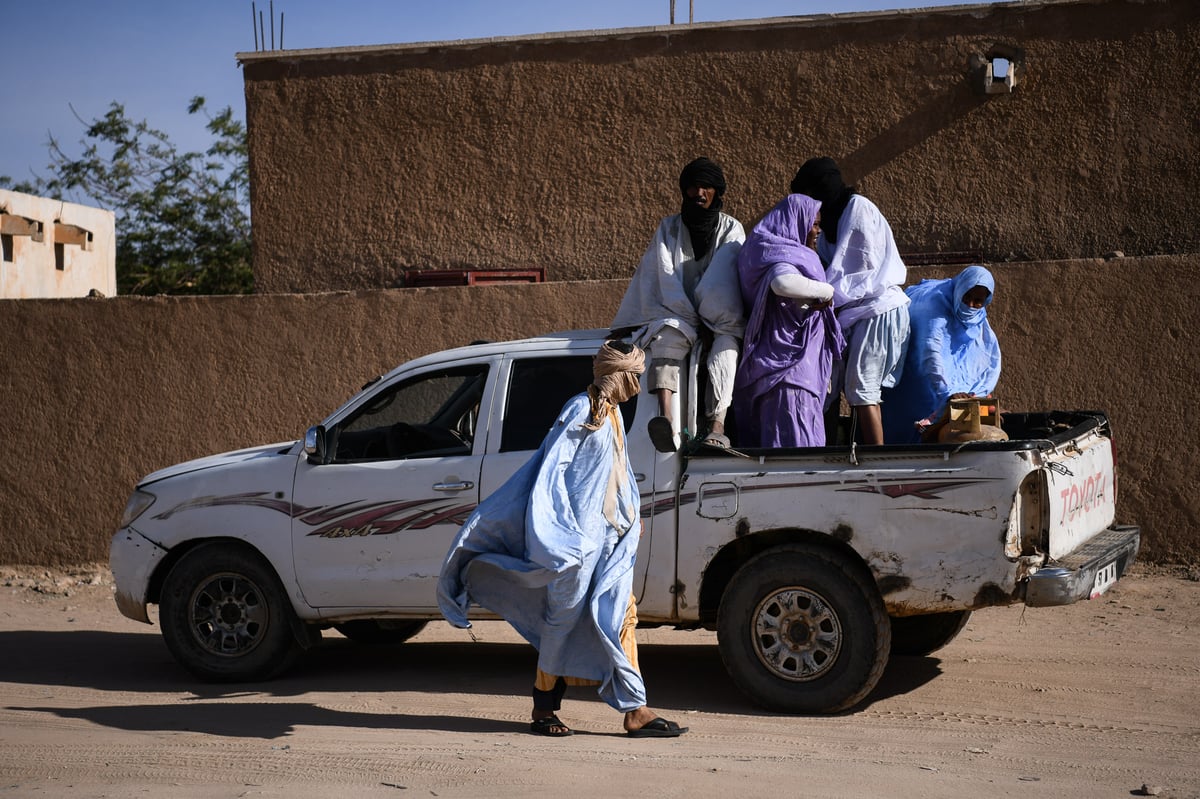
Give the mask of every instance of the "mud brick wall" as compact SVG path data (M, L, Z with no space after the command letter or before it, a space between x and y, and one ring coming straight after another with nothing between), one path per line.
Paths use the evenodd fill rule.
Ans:
M703 153L725 165L729 186L725 208L749 226L782 196L798 165L813 155L831 155L890 218L903 253L979 250L988 261L1027 261L1200 252L1200 95L1195 86L1195 59L1200 50L1200 4L1190 0L1071 0L673 26L443 43L242 54L250 151L256 280L263 293L400 287L405 269L544 268L550 281L627 278L661 217L678 209L677 175L683 163ZM1022 66L1013 93L983 94L971 59L1008 53Z
M0 459L0 564L66 565L104 560L122 510L135 481L150 471L205 454L298 438L372 377L416 356L479 339L499 340L571 328L608 326L626 284L624 279L497 286L195 298L132 298L0 301L0 338L5 368L0 372L0 416L5 422L5 457ZM1197 419L1191 388L1200 385L1200 347L1195 334L1193 301L1200 256L1011 263L993 266L998 290L988 313L1004 350L1004 369L997 393L1009 410L1100 409L1110 412L1116 433L1120 472L1118 520L1144 526L1144 560L1200 565L1200 502L1192 480L1200 471L1200 450L1193 445ZM952 275L954 268L912 269L912 279Z

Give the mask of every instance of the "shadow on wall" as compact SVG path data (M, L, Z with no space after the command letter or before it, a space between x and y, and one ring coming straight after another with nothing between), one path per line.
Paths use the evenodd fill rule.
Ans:
M976 93L965 81L954 85L953 89L934 96L900 120L852 152L837 160L844 173L858 180L891 163L906 152L925 142L988 102L988 97Z

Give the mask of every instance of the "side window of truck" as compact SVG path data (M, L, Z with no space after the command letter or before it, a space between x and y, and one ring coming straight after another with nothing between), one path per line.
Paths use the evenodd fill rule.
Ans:
M534 450L538 448L565 403L573 396L585 391L592 380L592 359L590 355L517 359L511 369L502 431L500 452ZM627 433L632 426L637 400L636 396L621 404L621 411Z
M473 365L424 373L382 391L336 429L335 462L346 462L471 455L488 371L486 365Z

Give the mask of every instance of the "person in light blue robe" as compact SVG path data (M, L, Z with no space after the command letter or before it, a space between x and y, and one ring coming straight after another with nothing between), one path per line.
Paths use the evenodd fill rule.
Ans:
M905 290L911 301L909 308L912 331L901 381L893 388L885 390L883 408L885 440L890 444L918 443L923 430L935 423L954 396L988 396L995 390L1001 372L1001 354L998 341L988 322L986 309L994 297L995 279L984 266L972 265L953 278L924 281Z
M620 403L638 394L645 357L641 350L624 342L607 341L594 358L594 383L566 403L536 454L502 486L478 506L454 540L442 568L438 588L438 604L447 621L458 627L469 627L468 607L472 602L505 618L539 652L531 732L544 735L569 735L573 731L556 716L567 684L597 684L603 701L625 714L624 728L633 737L676 737L687 730L647 709L644 683L636 664L636 612L632 604L633 573L641 527L638 487L626 451Z

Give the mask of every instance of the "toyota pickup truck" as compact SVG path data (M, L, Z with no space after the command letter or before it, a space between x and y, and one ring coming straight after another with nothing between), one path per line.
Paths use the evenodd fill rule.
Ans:
M622 406L629 451L641 494L643 522L634 585L641 625L716 630L720 653L733 682L752 700L772 711L825 714L851 708L870 694L892 654L925 655L951 642L975 610L1017 604L1052 607L1096 597L1111 588L1137 556L1140 528L1114 524L1117 483L1111 427L1104 412L1005 413L1000 421L1010 440L895 446L858 446L844 433L824 448L727 450L704 448L686 436L694 428L702 382L693 364L675 403L685 445L675 452L656 452L645 430L658 399L645 391ZM160 629L173 657L200 679L225 681L267 679L283 671L329 627L358 642L402 642L439 617L434 589L450 542L474 508L533 454L564 402L591 382L591 359L607 332L594 329L458 348L417 358L374 380L300 439L202 458L154 472L137 483L110 547L116 602L124 616L151 624L148 605L157 604ZM482 608L472 618L495 618Z

